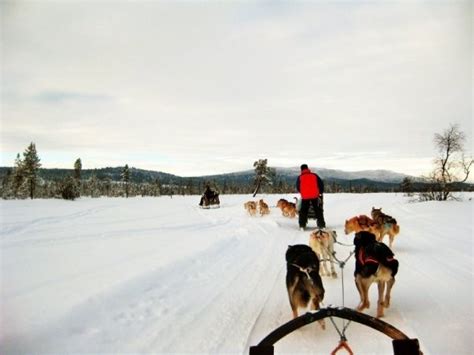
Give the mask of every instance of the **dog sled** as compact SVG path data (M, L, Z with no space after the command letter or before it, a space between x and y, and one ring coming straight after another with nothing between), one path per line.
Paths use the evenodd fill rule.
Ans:
M316 220L316 213L312 204L309 205L308 213L307 218L308 216L308 220L311 219ZM302 200L295 197L296 208L297 214L301 210L301 206Z
M220 208L220 201L218 193L216 193L212 196L208 196L205 194L201 197L201 201L200 204L201 208L208 209L212 207Z
M396 328L388 323L368 315L349 308L343 307L327 306L316 311L308 312L286 323L274 330L258 343L258 345L251 346L249 350L249 355L274 355L274 344L284 337L302 327L312 323L329 317L333 323L332 317L340 318L362 324L383 333L392 339L393 351L393 355L421 355L418 339L412 339ZM339 345L330 354L335 355L339 350L344 348L349 354L353 354L344 335L344 330L342 333L336 328L341 338Z

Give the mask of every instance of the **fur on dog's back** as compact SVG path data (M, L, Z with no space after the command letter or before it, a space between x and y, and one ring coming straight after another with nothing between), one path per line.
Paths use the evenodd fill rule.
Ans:
M379 236L382 230L382 229L374 220L369 217L365 215L360 215L351 218L345 221L345 225L344 230L346 235L352 232L369 231Z
M396 219L391 216L386 214L382 212L382 208L377 209L372 206L371 215L372 217L379 227L380 231L379 234L378 241L383 241L384 235L389 235L389 246L392 247L395 236L400 233L400 227L397 223Z
M244 203L244 207L247 212L252 216L256 215L257 209L257 203L254 201L248 201Z
M300 244L298 245L289 246L286 252L285 257L287 265L286 283L290 304L295 318L298 314L298 307L302 308L307 307L311 300L311 309L319 309L319 303L324 299L324 289L321 278L319 274L319 258L309 246Z
M337 273L334 267L335 260L334 259L334 243L337 238L336 231L328 229L324 230L319 229L314 231L310 234L309 241L309 245L312 249L318 256L320 260L320 269L321 275L326 276L331 276L335 278L337 277Z
M382 208L377 209L373 207L372 208L371 213L372 219L381 225L386 224L397 224L397 222L395 218L382 212Z

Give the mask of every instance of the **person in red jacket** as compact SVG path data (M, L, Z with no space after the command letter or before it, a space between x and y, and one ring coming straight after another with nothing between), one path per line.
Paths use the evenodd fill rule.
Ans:
M309 169L307 164L303 164L301 167L301 173L296 182L296 188L301 196L301 207L299 211L299 227L304 230L306 226L308 217L308 211L311 203L313 207L316 215L317 223L317 227L321 229L326 227L323 212L323 202L324 184L320 177Z

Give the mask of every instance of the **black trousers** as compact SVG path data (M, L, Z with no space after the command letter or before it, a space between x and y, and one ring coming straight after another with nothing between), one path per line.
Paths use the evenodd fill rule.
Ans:
M324 218L323 207L321 199L315 198L317 199L301 199L301 207L299 211L299 227L306 227L307 222L308 218L308 211L311 203L315 212L316 217L317 221L317 228L325 228L326 224Z

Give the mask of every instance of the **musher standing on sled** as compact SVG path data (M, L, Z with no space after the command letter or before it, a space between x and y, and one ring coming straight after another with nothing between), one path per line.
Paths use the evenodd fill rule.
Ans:
M296 188L301 196L301 207L299 211L299 226L303 231L306 226L308 217L308 211L311 203L314 209L317 221L317 227L321 229L326 227L323 212L323 202L324 184L320 177L314 173L308 168L307 164L303 164L301 167L301 173L296 182Z

